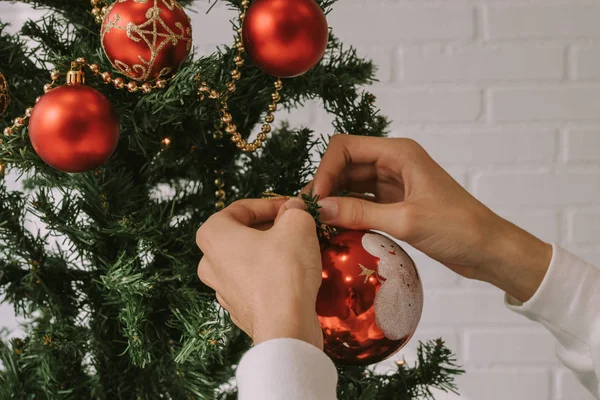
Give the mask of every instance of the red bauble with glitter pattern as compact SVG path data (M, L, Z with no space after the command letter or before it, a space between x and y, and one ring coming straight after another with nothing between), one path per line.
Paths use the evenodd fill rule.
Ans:
M102 46L108 58L115 68L128 77L140 81L147 81L162 77L169 77L177 70L187 57L192 47L192 30L190 20L179 3L175 0L118 0L113 3L108 10L102 23L101 34Z
M242 32L244 47L251 60L263 71L273 76L285 78L297 76L306 72L316 65L323 56L328 42L328 26L326 18L322 10L314 0L254 0L248 10L244 20Z
M34 149L41 159L49 165L64 172L84 172L92 170L102 165L110 158L117 146L120 133L119 120L109 101L102 93L91 87L81 84L63 85L51 90L40 98L34 107L29 121L29 136Z
M382 361L395 353L405 345L415 332L422 313L423 301L423 292L420 278L413 261L399 245L385 236L373 232L355 231L345 231L334 236L327 244L322 246L322 284L318 294L316 309L324 336L324 349L327 355L339 364L350 365L366 365Z

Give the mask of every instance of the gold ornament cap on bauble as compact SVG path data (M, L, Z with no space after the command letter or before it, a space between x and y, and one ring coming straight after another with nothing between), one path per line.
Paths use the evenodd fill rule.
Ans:
M2 116L6 111L10 103L10 94L8 82L2 72L0 72L0 116Z

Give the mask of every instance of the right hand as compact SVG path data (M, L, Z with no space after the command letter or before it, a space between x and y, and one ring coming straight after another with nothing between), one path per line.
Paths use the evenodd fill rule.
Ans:
M529 299L541 283L549 264L552 251L550 246L495 214L471 195L431 158L425 150L413 140L400 138L395 139L364 137L340 134L332 137L311 186L314 193L321 197L321 222L349 229L368 229L381 230L409 244L463 276L492 283L523 302ZM374 197L327 197L342 190L348 190L354 193L371 193Z

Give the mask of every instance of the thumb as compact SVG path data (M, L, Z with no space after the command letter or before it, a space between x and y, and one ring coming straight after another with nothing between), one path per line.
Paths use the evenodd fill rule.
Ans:
M277 223L283 214L287 211L291 209L305 210L306 209L306 205L304 201L298 197L292 197L287 200L280 208L276 217L274 224L278 224Z
M385 204L381 204L350 197L329 197L318 202L320 209L320 220L324 223L342 228L358 230L380 230L392 235L398 239L403 239L406 235L406 223L403 203Z
M305 202L298 198L293 198L289 200L281 207L274 225L274 229L281 229L299 232L309 231L314 233L315 229L315 222L313 218L305 209Z

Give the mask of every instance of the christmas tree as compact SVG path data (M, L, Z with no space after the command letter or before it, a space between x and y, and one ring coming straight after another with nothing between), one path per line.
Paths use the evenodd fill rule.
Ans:
M378 113L374 97L363 88L374 81L375 66L329 32L325 54L316 66L299 76L279 80L248 60L241 40L243 17L233 22L232 46L217 49L207 57L186 56L189 50L187 21L177 21L167 39L182 48L161 59L160 45L142 68L130 68L106 57L113 50L140 57L124 35L111 44L105 23L112 1L32 0L24 2L49 10L41 20L27 22L16 36L8 33L0 15L0 123L4 136L0 147L3 178L0 185L0 295L26 320L25 337L0 341L0 399L227 399L235 397L235 365L252 343L236 328L214 298L214 293L197 279L196 267L202 255L194 244L195 231L212 214L236 199L259 197L265 192L295 195L308 183L316 165L310 158L327 144L322 135L340 132L383 137L389 122ZM450 352L439 339L420 344L416 365L399 364L391 373L380 376L367 367L340 367L339 399L393 399L432 398L431 389L454 390L453 376L460 373ZM276 109L295 109L311 99L319 99L323 107L335 117L331 132L313 132L307 127L292 127L274 118ZM64 143L46 136L50 111L41 110L54 110L59 130L91 129L88 140L97 139L92 131L103 127L104 143L81 143L85 148L106 147L102 154L83 157L64 154ZM87 103L57 114L65 79L102 107L90 108ZM20 178L21 190L7 190L5 170ZM228 5L244 14L254 2L229 0ZM180 9L175 0L147 0L174 12ZM325 14L334 6L334 0L315 0ZM113 5L145 5L143 0L120 0ZM118 116L117 131L111 125L112 113L110 104ZM192 7L192 0L181 0L181 7ZM128 27L126 35L133 36L136 28ZM255 142L248 138L258 129ZM286 70L278 76L294 75Z

